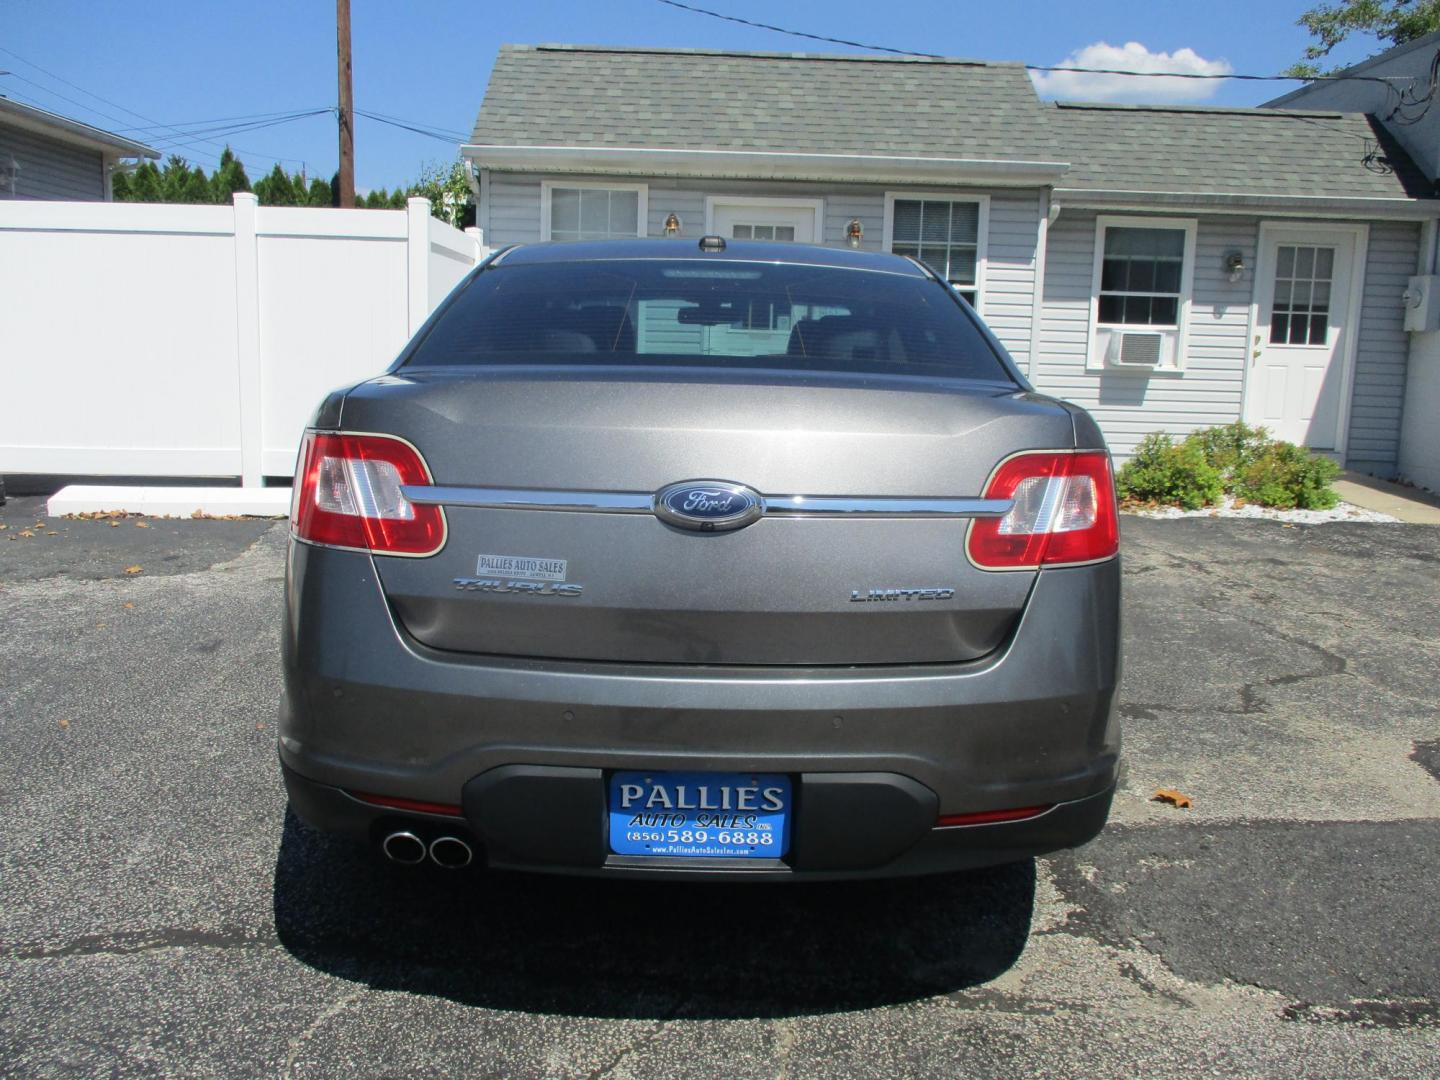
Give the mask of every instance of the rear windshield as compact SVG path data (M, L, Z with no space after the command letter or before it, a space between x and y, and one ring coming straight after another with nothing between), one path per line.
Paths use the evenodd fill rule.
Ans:
M933 280L890 273L803 265L685 260L616 260L500 266L479 273L446 309L407 360L405 366L577 364L746 368L924 376L1011 383L1011 378L972 315Z

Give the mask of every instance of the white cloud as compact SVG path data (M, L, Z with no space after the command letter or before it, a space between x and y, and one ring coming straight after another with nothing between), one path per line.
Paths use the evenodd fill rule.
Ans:
M1044 97L1068 100L1129 102L1197 102L1210 99L1221 84L1221 80L1112 75L1075 72L1032 72L1031 77L1038 92ZM1207 75L1229 75L1234 70L1227 60L1207 60L1188 47L1172 52L1152 52L1140 43L1132 41L1120 46L1097 42L1076 50L1055 66L1095 68L1139 72L1176 72Z

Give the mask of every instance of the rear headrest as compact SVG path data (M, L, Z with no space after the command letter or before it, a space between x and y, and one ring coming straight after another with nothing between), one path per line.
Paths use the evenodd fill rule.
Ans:
M786 353L824 360L887 359L879 354L885 342L881 328L863 317L843 315L833 315L815 319L808 319L798 322L792 330Z
M596 344L590 335L576 331L559 329L543 329L536 339L536 347L538 351L548 352L591 353L596 351Z

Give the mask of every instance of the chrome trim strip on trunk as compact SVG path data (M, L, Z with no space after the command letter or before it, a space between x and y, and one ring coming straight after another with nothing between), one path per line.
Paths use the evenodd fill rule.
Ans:
M1013 500L980 498L834 497L789 496L765 498L765 513L785 516L863 516L914 517L1001 517L1013 507Z
M407 500L418 505L439 505L477 508L564 511L602 513L653 513L654 496L650 493L592 492L405 485L400 490Z
M616 492L596 492L406 485L400 491L414 504L475 508L629 514L654 514L654 493ZM963 518L1002 517L1013 507L1013 500L980 498L824 497L795 495L763 497L764 514L788 517L946 517Z

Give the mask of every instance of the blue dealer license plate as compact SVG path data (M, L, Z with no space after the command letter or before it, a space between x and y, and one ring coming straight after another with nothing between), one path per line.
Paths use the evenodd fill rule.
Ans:
M791 798L791 778L782 774L649 772L631 771L613 773L609 786L609 836L611 851L623 855L711 858L779 858L787 852Z

